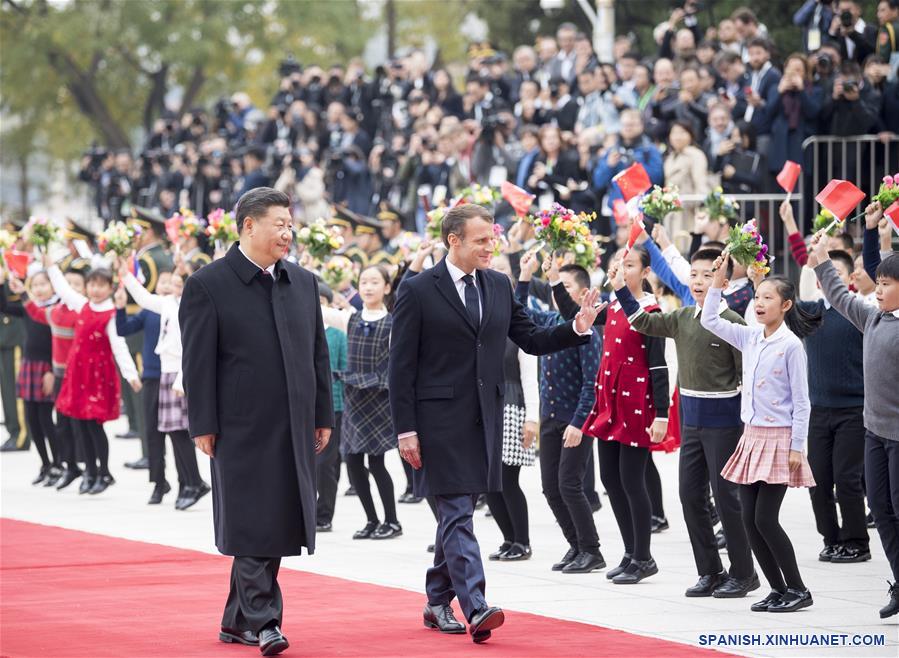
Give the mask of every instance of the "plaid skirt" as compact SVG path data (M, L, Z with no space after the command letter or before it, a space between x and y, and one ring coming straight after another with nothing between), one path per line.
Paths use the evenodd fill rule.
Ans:
M791 427L761 427L746 425L744 432L734 452L720 473L725 479L738 484L750 484L761 481L771 484L785 484L791 487L815 487L815 482L806 455L802 453L800 467L792 473L789 468L789 457L791 442Z
M23 359L18 374L16 392L17 397L25 401L38 402L53 402L55 399L55 394L45 395L42 386L42 381L45 374L52 372L52 367L50 362L38 361Z
M188 430L187 396L177 396L172 387L178 373L161 373L158 406L158 430L163 433L184 430Z

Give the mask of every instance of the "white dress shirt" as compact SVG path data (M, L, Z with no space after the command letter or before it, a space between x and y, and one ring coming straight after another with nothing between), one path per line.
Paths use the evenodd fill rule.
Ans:
M261 270L265 270L274 278L275 263L266 268L264 268L260 265L251 259L242 248L242 246L238 243L238 249L243 256L254 265Z
M454 265L447 256L446 261L446 265L457 291L464 306L465 306L465 290L466 284L464 280L466 273ZM471 274L475 288L478 293L479 307L479 317L483 317L482 309L483 305L475 269Z

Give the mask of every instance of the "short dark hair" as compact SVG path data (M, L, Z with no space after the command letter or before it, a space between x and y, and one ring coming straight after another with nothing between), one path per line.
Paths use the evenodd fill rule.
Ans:
M114 281L112 273L109 269L103 268L94 268L86 275L85 280L86 285L92 281L99 281L107 284L112 288Z
M882 260L875 273L875 280L882 277L899 281L899 255L893 254Z
M494 217L487 209L482 206L475 204L466 203L452 208L447 212L443 219L441 227L441 236L445 245L449 248L449 243L448 238L451 233L463 238L466 224L470 218L480 218L494 224Z
M854 269L854 262L851 256L845 250L828 250L828 255L832 261L838 261L842 263L846 266L848 272L852 273Z
M772 49L771 44L766 38L762 37L754 37L749 41L747 45L747 49L754 47L759 47L770 53Z
M745 23L749 23L758 24L759 22L755 13L746 6L735 9L731 15L731 20L738 21Z
M591 284L590 276L586 268L576 264L569 264L562 266L559 270L560 273L570 273L574 276L575 281L580 288L589 288Z
M704 247L697 250L692 256L690 260L691 264L697 261L708 261L714 263L717 258L721 255L722 251L721 249L715 248ZM726 275L729 280L733 276L733 262L730 258L727 263L727 270Z
M276 206L290 208L290 198L284 193L268 187L258 187L245 193L238 199L235 209L235 217L238 233L242 232L244 222L247 217L254 217L264 215L269 207Z
M850 256L854 253L855 243L854 238L848 233L844 232L834 236L842 242L844 249Z

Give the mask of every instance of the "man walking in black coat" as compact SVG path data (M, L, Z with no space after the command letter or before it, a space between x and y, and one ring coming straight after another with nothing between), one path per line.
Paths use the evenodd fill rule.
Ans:
M241 197L235 209L240 239L223 258L202 268L186 281L179 314L183 344L183 382L188 401L189 431L198 447L211 458L213 505L216 546L221 553L233 556L230 591L221 625L220 640L258 646L263 655L278 654L289 646L280 630L283 607L277 576L281 557L314 551L316 512L315 455L327 446L333 421L329 359L317 285L312 273L282 259L291 241L292 223L287 196L270 188L255 188Z
M393 316L389 377L391 409L401 455L414 469L414 494L434 497L439 518L433 567L428 570L426 584L428 603L424 612L424 625L448 633L465 633L465 627L455 619L449 603L458 596L474 642L483 642L504 622L503 610L486 604L484 571L471 517L479 493L502 491L501 466L504 383L503 362L507 336L529 354L545 354L587 342L596 314L597 291L588 292L574 323L538 329L515 298L507 277L489 269L494 248L493 218L485 208L467 203L449 210L442 223L442 237L449 250L447 257L430 270L402 282Z

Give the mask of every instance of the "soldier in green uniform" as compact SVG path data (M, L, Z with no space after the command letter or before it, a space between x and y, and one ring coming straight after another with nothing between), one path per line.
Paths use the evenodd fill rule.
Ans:
M404 257L401 248L400 241L403 230L404 218L402 213L394 206L383 200L379 207L379 211L376 217L381 223L381 233L383 241L382 251L387 255L390 264L397 265L401 263Z
M174 271L173 260L164 244L165 230L164 218L155 211L133 205L129 224L139 227L141 232L135 243L139 270L137 277L150 293L155 293L159 273ZM142 469L149 468L149 462L140 394L132 391L130 386L124 383L121 389L126 413L129 419L129 431L124 435L117 435L122 438L141 437L142 457L138 460L124 464L127 468ZM130 350L139 368L141 363L140 355L143 342L143 331L125 338ZM129 314L138 314L141 308L129 298L127 309Z
M880 0L877 5L877 17L880 25L877 37L876 52L890 67L890 79L895 80L899 74L899 0Z
M0 447L0 451L29 450L30 438L24 418L24 404L16 398L16 381L24 337L24 325L21 318L0 313L0 397L2 401L4 424L9 437ZM20 226L9 223L2 227L14 233ZM7 290L7 300L18 301L18 297Z

